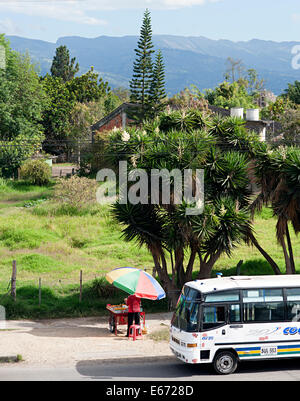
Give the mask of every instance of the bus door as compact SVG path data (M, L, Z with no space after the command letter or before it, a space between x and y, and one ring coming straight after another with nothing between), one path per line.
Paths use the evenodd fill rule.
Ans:
M240 304L236 304L215 304L203 305L202 310L202 320L201 329L203 333L202 338L215 343L228 343L232 342L232 339L241 336L240 330L244 328L241 322L241 315Z

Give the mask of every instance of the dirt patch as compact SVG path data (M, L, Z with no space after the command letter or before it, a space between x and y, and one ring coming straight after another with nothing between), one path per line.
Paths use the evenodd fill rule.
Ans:
M134 341L125 337L126 331L126 326L120 326L117 337L108 330L108 319L103 317L97 318L64 319L37 321L6 321L6 330L0 332L0 357L21 354L23 359L22 365L42 366L55 366L59 365L72 366L80 361L105 360L112 360L124 358L153 357L172 356L167 341L159 341L151 339L154 333L166 328L170 323L170 314L154 314L145 317L149 332L141 338Z

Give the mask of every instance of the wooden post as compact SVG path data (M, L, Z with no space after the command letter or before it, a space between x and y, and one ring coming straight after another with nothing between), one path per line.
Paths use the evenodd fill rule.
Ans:
M240 260L236 267L236 275L239 276L240 276L241 272L241 268L243 264L243 260Z
M39 278L39 306L41 306L41 278Z
M11 295L13 298L15 302L16 300L16 281L17 271L16 262L14 259L12 269L11 287Z
M79 302L83 301L82 300L82 270L80 270L80 291Z

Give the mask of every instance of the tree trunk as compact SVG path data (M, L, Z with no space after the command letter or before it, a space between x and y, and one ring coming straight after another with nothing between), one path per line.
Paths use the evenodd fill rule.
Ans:
M288 224L286 224L286 231L287 241L289 253L290 258L289 256L290 261L291 269L292 274L296 274L296 271L294 258L292 245L289 231Z
M186 270L186 281L192 281L192 276L193 268L197 252L197 249L192 247L191 248L191 253L190 257Z
M212 267L207 263L204 262L200 263L200 271L198 277L198 279L207 279L211 277L211 275Z
M217 253L210 255L206 255L204 259L202 258L200 258L200 271L198 277L200 279L207 279L211 277L211 274L213 267L218 259L220 258L221 254L221 252L217 252ZM208 258L209 256L209 260L207 260Z
M280 238L280 243L283 249L285 259L286 269L286 274L292 274L292 269L291 262L286 246L284 238L282 238L281 240Z
M166 267L166 262L164 256L165 255L160 255L162 261L163 267L161 266L159 258L155 251L151 250L153 251L151 251L157 273L162 285L163 289L165 290L169 303L170 307L175 307L180 291L175 286L172 282L167 273Z
M183 265L184 261L184 252L182 248L177 248L175 252L175 270L177 274L177 285L180 289L182 287L185 282L185 274Z
M281 272L277 264L276 263L268 253L261 247L256 239L252 233L248 235L252 243L259 251L269 263L273 270L276 275L281 275Z

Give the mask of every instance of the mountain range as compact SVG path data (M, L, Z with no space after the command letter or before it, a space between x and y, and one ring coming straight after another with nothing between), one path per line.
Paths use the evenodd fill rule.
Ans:
M166 79L166 88L169 95L177 93L181 90L193 84L202 90L215 87L224 80L224 74L227 68L226 61L228 57L242 60L246 69L253 68L259 73L259 77L265 79L265 88L272 91L277 95L281 93L287 88L288 84L300 79L300 69L293 69L292 64L293 57L292 50L295 46L299 46L300 42L277 42L254 39L250 41L241 41L235 42L227 40L214 40L203 37L191 37L164 35L153 35L154 48L162 50L165 65ZM13 36L7 36L13 49L22 53L28 51L34 61L39 65L41 74L46 74L50 69L55 50L59 45L66 45L70 51L71 57L75 56L80 66L80 72L84 73L92 67L113 87L128 87L132 74L132 70L138 38L134 36L113 37L101 36L96 38L70 37L59 38L56 43Z

